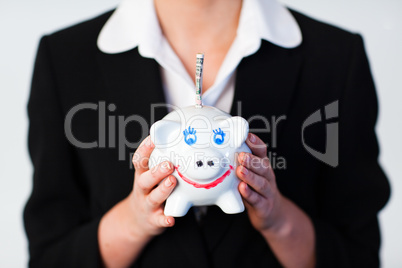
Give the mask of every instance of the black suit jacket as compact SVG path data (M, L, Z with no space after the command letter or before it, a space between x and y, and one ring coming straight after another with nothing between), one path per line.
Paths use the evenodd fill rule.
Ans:
M264 40L258 52L242 60L237 70L234 101L231 114L240 115L249 120L255 115L263 115L271 121L273 117L287 116L277 127L277 145L273 148L272 133L257 133L264 141L268 142L271 159L282 157L286 160L286 168L275 170L279 190L309 215L313 221L316 235L317 267L377 267L379 263L378 253L380 242L377 214L387 201L389 194L388 182L377 161L378 149L374 128L377 114L376 94L361 37L313 20L293 11L302 31L303 43L295 49L283 49ZM97 49L96 40L99 32L111 13L110 12L91 20L42 38L37 55L28 107L30 123L29 134L29 149L34 167L33 191L24 211L25 228L29 239L30 267L99 267L100 263L97 239L97 229L100 218L113 206L128 195L134 184L129 154L136 150L123 145L125 161L119 161L119 146L109 146L113 136L106 131L106 149L99 139L99 108L80 110L72 120L72 134L80 141L98 141L98 148L82 149L73 146L67 139L64 129L64 120L71 108L83 103L116 105L116 111L106 110L107 118L114 117L117 125L124 124L124 119L132 115L140 115L151 126L150 104L164 102L158 63L153 60L141 57L136 49L113 55L104 54ZM251 227L246 212L228 216L215 207L211 207L201 229L191 212L176 221L176 225L151 241L134 266L140 267L280 267L279 263L260 234ZM339 102L339 117L331 120L339 123L339 166L333 168L317 160L303 148L301 133L304 121L309 115L335 101ZM305 132L306 143L321 152L325 151L325 121L310 127ZM115 130L132 142L139 141L148 130L136 122L127 123L125 131ZM250 121L250 129L265 127L263 121L255 119ZM167 110L158 108L154 119L160 119ZM106 129L113 128L109 120Z

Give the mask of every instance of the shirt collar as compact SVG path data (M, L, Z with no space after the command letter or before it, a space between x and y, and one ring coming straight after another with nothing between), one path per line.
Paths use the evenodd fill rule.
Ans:
M123 0L106 23L99 34L97 43L100 50L105 53L112 54L124 52L132 49L138 46L140 51L141 55L152 57L151 52L156 50L162 44L162 35L152 0ZM302 35L299 26L289 10L275 0L243 0L243 5L237 33L240 34L250 32L245 29L258 29L254 32L258 38L266 40L278 46L285 48L293 48L298 46L302 41Z

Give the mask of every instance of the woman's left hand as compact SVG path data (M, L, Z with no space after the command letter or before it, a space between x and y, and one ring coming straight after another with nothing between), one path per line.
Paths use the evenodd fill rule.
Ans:
M277 188L275 175L269 161L267 154L267 147L262 140L255 135L250 133L246 142L253 153L240 153L238 157L239 165L236 170L237 175L241 181L238 188L242 196L251 222L254 228L261 233L280 262L285 267L315 267L315 231L311 220L308 215L289 199L283 196Z
M250 133L246 141L253 154L243 152L239 154L238 159L240 164L236 170L237 175L241 181L239 185L239 191L243 198L251 222L255 229L261 232L272 230L277 230L283 225L282 209L282 205L284 198L279 191L276 184L276 178L267 155L267 147L263 141L255 135Z

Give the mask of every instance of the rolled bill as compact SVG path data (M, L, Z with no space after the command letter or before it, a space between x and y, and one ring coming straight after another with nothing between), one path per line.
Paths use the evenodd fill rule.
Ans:
M203 69L204 57L204 53L197 53L196 56L196 72L195 76L196 94L196 106L197 108L201 108L202 106L202 81Z

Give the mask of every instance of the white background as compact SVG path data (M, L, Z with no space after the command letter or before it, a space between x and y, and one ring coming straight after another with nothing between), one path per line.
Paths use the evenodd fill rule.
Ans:
M22 209L30 193L32 170L27 151L27 123L26 106L34 58L40 36L99 14L117 5L118 0L22 0L8 1L2 0L0 4L0 210L0 267L25 267L28 259L27 244L22 224ZM402 0L340 0L336 1L322 0L283 0L287 5L318 19L334 24L351 31L361 33L364 38L378 92L380 109L377 131L380 140L381 150L380 160L390 180L392 187L392 196L387 206L380 214L382 237L383 241L381 253L383 267L388 268L402 267L401 243L402 239L402 186L401 149L402 129L400 116L402 115L402 89L401 85L402 69Z

